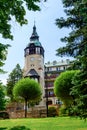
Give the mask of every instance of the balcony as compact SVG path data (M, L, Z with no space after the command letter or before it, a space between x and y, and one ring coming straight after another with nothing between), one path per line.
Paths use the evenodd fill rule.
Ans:
M47 88L53 88L54 86L54 84L46 84L45 86L45 90Z
M45 94L44 98L49 97L47 98L51 97L55 97L55 94L47 94L49 95Z

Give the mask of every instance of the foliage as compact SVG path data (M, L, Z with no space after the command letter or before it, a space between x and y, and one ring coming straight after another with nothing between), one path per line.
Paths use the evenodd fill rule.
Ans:
M1 43L0 42L0 73L4 73L3 69L1 69L1 68L5 63L4 62L6 59L7 54L7 50L9 46L8 44L6 45L5 45Z
M40 100L41 96L41 89L39 83L32 79L26 78L22 78L24 79L19 80L15 85L13 89L13 93L15 98L18 99L23 99L25 102L25 118L27 115L27 105L28 101L32 102L30 101L36 101Z
M22 26L23 25L28 23L27 19L25 18L26 14L26 6L28 10L38 11L40 10L39 3L42 1L38 0L0 0L0 34L1 34L3 38L7 39L7 38L12 40L13 38L13 36L11 30L11 21L15 20L18 23ZM1 68L4 64L4 60L6 60L7 52L7 48L8 50L9 45L0 43L0 66ZM4 70L0 69L1 72L4 72L2 71ZM41 0L44 1L46 0Z
M54 92L56 95L58 97L62 100L66 107L67 106L68 106L72 104L73 102L73 97L74 96L70 95L71 88L73 87L72 80L73 76L75 75L77 71L75 70L76 71L72 70L71 71L67 71L60 74L56 79L54 83Z
M65 10L64 10L67 16L66 18L61 18L56 20L56 24L57 24L59 28L64 28L62 27L70 28L73 30L70 32L68 37L66 36L60 40L63 42L66 42L66 46L61 48L57 49L57 55L63 56L64 55L72 56L76 58L76 62L73 62L77 65L78 63L78 68L81 70L77 75L73 81L74 86L72 91L73 95L76 99L74 100L78 103L75 104L76 109L77 107L77 113L79 110L79 116L83 118L86 118L87 116L87 68L86 70L87 66L87 13L87 1L85 0L63 0L63 3Z
M7 94L11 99L12 102L13 98L13 92L12 94L13 88L16 82L18 82L18 80L19 80L23 77L23 73L21 68L19 64L16 65L16 66L9 75L9 78L7 80Z
M53 117L58 116L57 109L54 107L52 106L48 108L48 117Z
M0 81L0 110L4 110L5 108L5 104L6 100L5 99L5 95L2 83Z
M66 107L64 105L60 107L59 112L59 116L68 116L68 112Z
M4 38L14 39L13 38L13 37L11 33L11 26L10 21L14 20L12 19L14 18L16 22L17 22L22 26L23 24L27 24L27 20L25 18L26 12L26 8L25 10L26 6L28 10L34 10L32 11L40 10L39 4L38 6L37 4L41 1L39 0L28 0L30 1L26 0L14 0L12 1L8 0L10 1L4 0L0 0L0 29L1 27L0 32Z
M71 116L75 117L78 116L77 110L76 112L74 108L74 107L71 106L67 107L63 105L59 108L59 116L68 116L73 117Z
M7 119L9 119L9 114L7 112L3 111L1 111L0 114L0 118Z
M73 106L74 108L73 112L76 112L79 116L80 117L86 119L87 117L87 76L86 72L80 71L82 72L77 73L77 75L73 78L73 82L74 86L72 89L71 93L75 98L76 96L75 101L75 105Z
M22 126L18 125L20 126L15 126L8 130L29 130L31 129L24 127L26 126Z
M72 29L72 33L71 31L68 37L65 36L65 37L61 39L62 42L66 42L67 43L65 47L59 48L57 51L57 55L67 55L77 57L78 55L82 55L84 46L85 46L84 41L85 43L84 39L85 41L86 25L86 21L84 21L85 17L83 16L86 12L85 13L86 9L86 3L83 2L83 0L79 0L78 2L78 0L74 1L70 0L71 1L65 0L63 0L63 5L64 3L65 10L64 10L67 16L67 18L66 19L62 18L56 20L56 24L57 24L59 28L68 27L66 28L70 28Z

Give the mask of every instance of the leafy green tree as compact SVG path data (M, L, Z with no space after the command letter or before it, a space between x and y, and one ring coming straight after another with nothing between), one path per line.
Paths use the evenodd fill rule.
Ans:
M11 45L6 44L8 45L5 45L1 43L0 44L0 68L1 66L2 68L5 63L3 62L7 59L6 58L8 51L7 51L9 46ZM1 68L0 69L0 73L4 73L5 71Z
M15 68L14 68L10 74L8 79L7 80L7 94L11 99L11 101L15 100L13 98L13 92L12 94L13 88L16 82L18 82L18 80L19 80L23 77L23 73L21 68L19 64L17 64Z
M0 110L4 110L5 108L5 103L6 103L4 90L2 83L0 81Z
M70 94L71 88L73 87L72 80L73 76L75 75L77 71L76 70L72 70L70 71L62 72L56 79L54 83L54 92L56 95L58 97L62 100L65 106L68 107L72 105L73 103L74 98L73 100L74 97L71 95Z
M24 79L19 80L15 85L13 89L13 93L15 98L17 99L21 99L19 100L23 99L25 102L25 119L27 116L27 106L28 102L35 101L36 101L40 100L41 96L41 89L39 83L32 79L26 78L22 78Z
M71 96L72 94L75 98L76 96L75 100L75 104L71 107L74 107L73 111L75 114L75 112L79 114L77 115L81 118L86 119L87 117L87 73L85 71L81 70L78 74L77 72L77 76L76 74L75 77L74 77L72 82L74 85L71 90L73 90L71 92Z
M61 28L65 27L67 28L71 28L72 30L69 34L69 35L61 39L62 42L66 42L66 46L61 48L57 49L57 55L64 56L62 55L67 55L72 56L76 58L76 63L74 60L75 65L79 64L78 65L79 69L81 70L77 75L74 81L73 82L75 86L74 88L73 86L73 92L72 92L75 97L77 97L76 100L78 102L75 106L77 110L78 112L79 110L79 116L83 118L86 118L87 116L87 68L86 70L87 66L87 1L85 0L63 0L63 4L65 9L64 11L65 11L67 17L65 18L61 17L61 18L56 20L56 23L60 29Z
M14 18L16 21L17 22L22 26L22 25L27 23L27 20L25 18L26 12L26 8L25 10L26 6L28 10L34 10L32 11L40 10L40 8L38 4L40 1L41 0L11 0L13 1L9 0L0 0L0 29L1 27L0 32L4 38L14 39L13 38L13 37L11 33L11 26L10 21Z
M22 26L23 25L28 23L27 19L25 18L26 12L26 6L28 10L32 10L34 11L38 10L38 11L40 10L39 3L42 1L38 0L0 0L0 34L1 34L3 38L7 39L7 38L12 40L13 38L13 36L11 30L11 22L13 19ZM7 48L8 50L9 45L6 45L2 43L0 43L0 66L1 68L4 64L4 60L6 60ZM2 71L4 70L0 69L2 73ZM44 1L46 0L41 0Z

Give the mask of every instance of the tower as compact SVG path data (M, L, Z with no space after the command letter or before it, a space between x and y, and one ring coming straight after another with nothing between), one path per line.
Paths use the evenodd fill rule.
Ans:
M44 90L44 49L39 41L39 37L37 33L35 24L34 23L33 30L32 35L31 35L29 44L28 44L24 50L25 63L24 68L24 77L29 77L34 79L38 82L39 82L42 88L42 101L40 103L41 106L45 105L44 104L43 100Z

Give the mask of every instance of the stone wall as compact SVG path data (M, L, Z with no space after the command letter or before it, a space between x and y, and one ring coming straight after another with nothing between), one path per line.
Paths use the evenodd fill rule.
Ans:
M35 118L46 117L47 116L46 113L46 109L41 109L43 110L36 110L28 111L27 114L27 118ZM9 111L9 113L8 111L10 118L15 118L13 119L18 118L24 118L25 116L25 111L23 110L18 110L13 112Z

